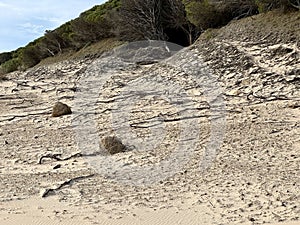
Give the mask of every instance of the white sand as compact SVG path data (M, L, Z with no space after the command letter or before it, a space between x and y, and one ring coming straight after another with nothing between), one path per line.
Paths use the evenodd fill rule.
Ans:
M178 225L197 225L201 224L210 225L216 224L209 217L210 210L208 208L200 207L183 210L179 211L173 208L171 209L166 209L155 211L150 211L146 209L139 209L134 211L134 216L125 216L119 219L109 219L106 214L100 213L90 213L78 210L78 208L72 207L58 201L55 197L52 197L47 199L33 198L25 200L14 201L0 205L1 208L5 206L5 209L0 211L0 225L53 225L57 224L66 225L89 225L93 224L106 225ZM294 222L288 222L272 224L267 225L300 225L299 220ZM240 224L243 225L252 225L252 222Z

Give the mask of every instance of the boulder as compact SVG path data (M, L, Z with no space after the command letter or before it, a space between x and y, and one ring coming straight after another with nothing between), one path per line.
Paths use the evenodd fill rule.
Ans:
M72 113L71 108L67 105L63 103L59 102L57 102L54 106L52 112L52 117L59 117L65 115L71 114Z

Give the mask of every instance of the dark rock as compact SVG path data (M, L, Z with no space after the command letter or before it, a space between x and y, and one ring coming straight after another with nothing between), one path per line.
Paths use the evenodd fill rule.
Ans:
M58 117L63 115L67 115L72 113L71 108L67 105L63 103L59 102L57 102L54 106L52 112L52 117Z
M57 169L61 168L61 165L59 164L55 166L54 165L53 169Z

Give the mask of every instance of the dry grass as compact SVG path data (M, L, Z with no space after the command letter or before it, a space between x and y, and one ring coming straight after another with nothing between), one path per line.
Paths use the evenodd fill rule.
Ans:
M116 47L124 43L112 38L107 38L109 39L105 39L98 42L90 45L86 47L75 53L72 57L74 59L83 58L87 56L94 55L99 55L103 53L104 52L111 50Z
M98 56L102 54L103 52L111 50L116 47L121 45L123 43L113 38L109 38L100 41L96 43L90 45L76 52L71 50L62 54L53 57L49 57L41 61L37 66L54 64L65 60L74 60L83 59L87 57L94 56Z
M219 30L219 38L224 39L231 39L237 41L249 41L253 42L262 41L266 41L274 43L280 43L284 42L299 43L300 37L300 12L292 12L284 13L279 10L275 10L267 13L263 13L258 15L245 18L237 21L233 21L225 27Z

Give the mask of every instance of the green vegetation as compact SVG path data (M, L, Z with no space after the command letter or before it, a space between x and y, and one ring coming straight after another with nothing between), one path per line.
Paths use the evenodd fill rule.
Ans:
M151 39L165 40L186 46L193 43L198 38L201 33L210 28L217 28L226 24L233 19L238 19L274 9L282 9L285 11L295 9L300 10L300 0L247 0L227 1L197 0L110 0L103 4L95 6L91 9L84 12L77 18L66 23L54 30L47 30L44 35L25 46L14 51L0 54L0 73L7 73L17 70L30 68L41 62L42 60L50 62L54 56L58 59L72 55L89 54L97 54L98 49L100 52L104 49L103 42L112 48L122 41L127 41ZM207 38L210 38L213 33L207 32ZM97 43L100 43L97 48Z
M1 65L1 70L5 73L7 73L15 71L19 69L20 63L18 58L14 58L2 64Z
M300 10L300 0L256 0L255 2L257 5L260 13L269 11L275 9L280 9L284 11L287 11L293 8L296 9Z
M0 64L1 64L11 59L12 59L13 55L13 52L5 52L1 54L0 55Z
M89 10L83 13L77 18L66 23L54 30L46 30L44 36L35 40L24 47L10 53L0 53L0 59L1 69L2 73L8 73L20 69L27 69L37 64L46 58L50 57L57 56L71 52L75 52L91 44L107 38L114 37L112 26L108 18L109 12L117 9L120 4L120 0L111 0L102 5L96 6Z

